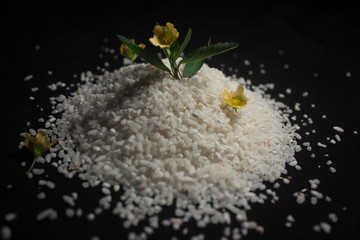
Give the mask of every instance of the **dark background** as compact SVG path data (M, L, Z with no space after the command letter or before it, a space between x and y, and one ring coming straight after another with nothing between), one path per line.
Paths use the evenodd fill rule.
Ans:
M88 239L95 235L103 239L126 239L128 232L122 228L122 222L108 210L91 222L84 217L69 219L63 213L68 206L61 199L62 195L76 191L80 194L75 208L81 207L85 214L93 211L101 194L100 188L82 189L79 179L66 179L48 164L44 175L28 179L24 174L31 161L31 155L24 149L18 150L19 142L23 140L18 134L29 130L25 123L29 121L34 129L44 126L36 120L42 116L46 120L52 109L47 98L63 93L67 95L77 88L60 88L55 92L49 91L46 86L61 81L67 84L79 82L80 73L86 71L100 73L99 68L114 70L122 65L122 58L114 59L114 55L119 55L120 42L115 35L119 33L151 46L147 39L152 36L152 28L158 21L162 26L168 21L172 22L182 35L191 27L193 32L187 51L206 44L209 37L213 43L225 41L239 42L239 47L233 51L213 58L206 62L211 66L223 69L228 74L233 74L236 68L238 76L251 79L254 84L275 83L276 88L270 92L276 98L288 88L292 88L292 94L281 100L291 107L297 102L301 103L301 111L295 113L300 121L303 114L308 114L315 123L298 131L314 146L315 159L305 150L295 155L303 170L298 172L290 168L289 175L293 178L288 186L281 183L281 188L276 191L280 199L274 206L269 200L263 205L252 205L253 209L248 212L249 220L254 220L265 227L264 236L251 231L246 239L354 239L360 236L358 229L360 225L359 162L359 136L352 131L360 131L359 121L360 83L359 15L355 6L346 3L321 5L307 4L265 4L260 2L234 5L226 2L201 5L194 2L175 3L153 2L109 5L102 2L89 3L39 2L6 1L1 3L1 100L0 117L2 141L1 146L0 187L1 194L0 225L8 225L12 230L13 239ZM169 239L172 235L184 240L204 231L207 239L219 239L222 233L223 226L209 226L205 231L197 229L191 221L185 225L190 231L185 236L168 228L160 228L150 239ZM320 178L319 191L333 199L331 203L321 200L314 206L310 204L309 196L303 206L296 203L293 193L309 187L308 179ZM331 128L336 124L346 130L341 135L342 141L325 149L315 147L318 140L327 144L326 137L333 137L335 133ZM37 222L34 217L49 206L58 211L58 220ZM331 223L332 231L331 235L313 232L312 226L323 221ZM52 190L38 186L38 179L48 179L56 183L56 188ZM3 215L13 211L19 216L12 223L4 222ZM285 228L286 217L290 214L294 216L295 222L291 228ZM337 213L339 220L335 225L327 218L327 213ZM334 175L325 164L328 159L332 160L337 171ZM172 208L165 208L159 218L171 216ZM36 200L36 194L43 190L47 196L45 200ZM304 132L316 129L316 134L305 137ZM30 81L24 83L24 77L31 74L35 77ZM113 194L114 205L121 194ZM267 74L259 73L262 63ZM306 99L300 95L305 91L310 93ZM29 90L34 87L39 87L39 91L34 93ZM25 168L19 164L23 161L28 162ZM250 67L244 64L245 59L251 62ZM142 226L131 231L142 232ZM115 49L115 54L109 53L107 49ZM108 67L104 67L104 62L110 63ZM47 74L48 69L52 71L52 75ZM327 119L320 118L326 113ZM36 100L28 100L33 95ZM231 227L237 226L235 220ZM284 69L286 63L290 68ZM250 69L254 74L248 75Z

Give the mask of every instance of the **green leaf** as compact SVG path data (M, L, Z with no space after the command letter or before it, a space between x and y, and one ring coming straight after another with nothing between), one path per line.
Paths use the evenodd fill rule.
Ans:
M193 29L189 28L184 40L180 46L176 53L174 53L174 60L176 60L184 50L188 44L189 41L191 37L192 30Z
M164 65L164 64L158 56L154 53L146 49L144 49L140 47L135 44L133 44L130 40L125 37L121 35L117 35L117 36L122 42L124 44L131 50L138 55L138 56L146 61L152 65L164 71L171 73L170 69Z
M193 62L208 58L209 57L228 51L237 47L238 47L238 44L233 42L229 42L227 43L220 43L206 46L196 49L184 57L180 62L180 64Z
M190 62L186 64L183 72L183 76L186 77L190 78L192 76L201 68L204 62L204 59L201 60L192 62Z
M203 64L205 59L203 59L201 60L187 63L185 66L183 74L185 77L189 77L189 78L193 76L198 70L200 70ZM209 38L207 45L208 47L210 44L211 38Z

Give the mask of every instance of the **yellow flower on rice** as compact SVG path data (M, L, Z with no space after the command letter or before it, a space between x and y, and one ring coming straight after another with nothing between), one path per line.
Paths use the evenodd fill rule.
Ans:
M170 47L179 36L179 33L172 23L168 22L167 21L166 26L164 26L156 25L153 30L154 36L154 37L149 39L149 40L153 45L158 46L161 48L163 48Z
M138 57L138 55L128 48L126 45L122 44L120 48L120 54L127 58L132 62ZM139 47L144 49L146 46L146 45L141 43L141 44L138 45ZM135 44L135 40L134 39L130 39L130 41L134 44Z
M56 140L51 141L51 142L47 140L47 136L46 132L42 131L41 131L37 133L35 137L30 136L30 134L29 133L25 133L25 137L24 144L34 155L40 155L46 151L50 149L50 147L56 143Z
M33 163L27 172L28 173L31 171L34 166L35 163L37 158L50 149L57 141L55 140L51 141L47 140L47 133L43 131L41 131L37 133L35 137L32 136L31 137L29 133L25 133L24 145L33 153L34 157Z
M245 95L243 86L239 85L236 90L235 92L224 89L222 91L222 100L228 105L235 109L240 109L246 105L248 100L249 100Z

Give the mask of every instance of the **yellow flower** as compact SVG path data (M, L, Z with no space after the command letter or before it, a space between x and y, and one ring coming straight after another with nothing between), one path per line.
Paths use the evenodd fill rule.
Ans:
M122 44L120 48L120 54L127 58L132 62L138 57L138 55L128 48L126 45ZM139 47L144 49L146 46L146 45L141 43L141 44L138 45ZM134 39L130 39L131 42L135 44L135 40Z
M232 91L229 92L228 90L224 89L222 91L222 100L228 105L235 109L240 109L246 105L248 100L249 100L244 94L244 90L243 86L240 85L236 88L238 89L234 92Z
M38 157L48 150L56 143L56 140L51 141L51 142L47 140L47 133L43 131L41 131L37 133L35 137L31 137L29 133L25 133L25 137L24 144L33 154L34 156L34 160L31 166L27 172L28 173L31 171L36 161L37 157Z
M154 36L154 37L149 39L149 40L153 45L158 46L161 48L163 48L170 47L173 43L179 36L179 33L175 27L174 29L174 25L167 21L166 26L164 26L156 25L153 30Z

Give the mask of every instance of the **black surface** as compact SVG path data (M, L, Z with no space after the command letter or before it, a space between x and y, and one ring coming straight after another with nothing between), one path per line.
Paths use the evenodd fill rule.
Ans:
M68 207L61 199L62 195L77 191L79 195L75 208L82 208L85 214L93 211L101 194L99 188L82 189L78 178L66 179L47 163L45 175L28 179L24 174L32 159L26 149L18 150L18 143L23 140L19 134L30 129L24 124L29 121L32 128L43 127L36 120L41 117L46 119L52 110L48 98L63 93L68 94L76 88L67 91L62 88L53 93L47 89L47 85L61 81L68 84L79 82L80 73L89 70L98 74L97 66L104 67L104 61L109 63L108 71L122 66L122 58L114 59L112 54L107 53L105 48L115 49L117 56L120 44L115 34L119 33L146 43L156 22L163 24L167 21L173 22L181 34L185 33L188 27L192 27L193 33L188 50L205 44L211 35L212 42L235 41L241 45L234 51L215 57L207 62L211 66L224 69L227 74L234 74L229 67L239 71L236 75L251 79L254 84L275 83L275 89L271 91L272 96L293 107L296 102L301 103L301 111L296 113L299 119L307 113L315 122L299 131L304 137L303 141L311 141L316 158L312 159L309 152L305 150L295 155L303 170L299 172L289 167L290 185L285 185L280 181L281 187L276 192L280 199L275 205L268 201L263 205L252 205L253 209L248 212L249 219L256 221L266 229L263 235L251 231L246 239L354 239L360 236L358 230L360 226L359 161L359 136L352 131L360 131L359 121L360 85L359 17L355 7L350 5L328 5L319 7L311 5L251 4L230 7L223 5L196 6L190 10L186 10L187 3L181 6L173 6L150 3L136 3L141 10L133 10L127 5L110 6L100 3L78 5L53 2L49 3L12 2L2 3L1 86L1 111L0 124L2 133L0 178L1 226L8 225L12 230L13 239L88 239L92 236L98 236L102 239L126 239L128 232L122 228L122 221L108 210L91 222L87 221L85 216L68 219L63 212ZM205 230L196 228L193 221L185 225L190 231L186 236L169 228L159 228L149 239L169 239L172 235L184 240L204 231L207 239L219 239L224 226L210 226ZM293 193L309 187L308 179L320 178L319 191L333 199L330 203L322 199L314 206L310 204L310 197L301 206L296 203ZM331 128L335 125L343 127L346 131L340 134L342 141L325 149L315 147L318 141L326 143L326 137L333 138L335 133ZM58 220L37 222L34 217L49 206L58 211ZM315 233L311 227L323 221L328 222L332 225L332 234ZM38 179L49 179L56 183L56 188L52 190L38 186ZM5 222L3 217L10 212L15 212L18 216L12 223ZM294 216L295 222L291 228L285 228L286 217L290 214ZM336 213L340 221L334 224L327 218L327 213ZM325 163L329 158L338 172L332 174ZM165 208L159 217L170 217L172 208ZM47 196L45 200L36 200L36 194L43 190ZM35 76L30 82L24 82L24 77L30 74ZM316 129L316 133L305 137L304 132ZM260 64L264 64L265 74L260 73ZM309 97L302 98L303 91L309 91ZM40 87L38 92L31 92L31 87ZM243 65L245 58L251 62L250 66ZM291 88L292 94L286 95L285 88ZM284 93L285 99L278 99L278 93ZM113 203L121 195L113 194ZM28 162L25 168L19 164L24 161ZM142 232L141 226L131 231ZM288 64L289 68L284 70L284 64ZM48 69L52 71L52 75L47 74ZM253 75L248 74L249 70L253 70ZM36 100L28 100L33 95ZM350 77L345 76L347 72L351 73ZM235 220L231 227L237 226ZM40 50L34 49L39 44ZM326 113L327 119L321 118Z

